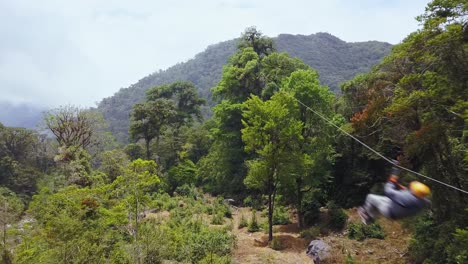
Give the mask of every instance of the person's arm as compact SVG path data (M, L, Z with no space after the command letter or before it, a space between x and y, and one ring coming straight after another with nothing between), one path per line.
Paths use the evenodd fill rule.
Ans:
M384 188L384 192L386 196L393 200L398 199L399 194L399 190L398 190L396 185L391 181L390 180L385 184Z
M398 176L392 174L389 178L388 181L394 184L397 189L403 190L408 189L405 186L401 185L398 181Z

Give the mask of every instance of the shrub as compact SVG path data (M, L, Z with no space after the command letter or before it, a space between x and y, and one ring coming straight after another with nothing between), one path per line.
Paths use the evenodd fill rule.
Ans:
M211 224L217 225L221 225L224 224L224 217L221 213L217 213L213 215L212 218Z
M190 197L196 200L198 197L198 192L194 186L192 185L184 184L181 186L176 187L174 192L182 196Z
M274 210L273 217L273 224L276 225L283 225L291 223L289 218L289 214L287 208L282 206L276 206Z
M272 241L270 243L270 247L275 250L280 250L282 249L282 245L280 240L277 237L273 237Z
M356 262L350 253L348 252L345 259L345 264L356 264Z
M251 221L248 226L248 232L256 232L260 230L260 228L257 221L256 215L256 211L254 209L252 212L252 216Z
M343 209L339 207L333 202L329 202L327 205L329 211L330 221L330 227L336 230L340 230L344 228L345 225L348 218L347 214L345 213Z
M455 230L461 225L467 226L463 222L457 223L456 221L450 220L443 223L439 223L428 213L421 215L415 219L414 232L408 248L409 256L409 260L415 263L468 263L462 259L468 256L466 249L466 241L468 241L468 232L458 231Z
M261 204L262 199L258 198L253 198L252 196L248 196L243 200L244 205L252 208L256 210L260 210L262 206L262 202Z
M468 228L463 229L459 229L457 228L454 234L454 238L453 243L447 246L448 258L450 262L457 263L468 263Z
M361 223L351 223L348 228L348 236L350 239L354 239L360 241L364 240L367 238L371 238L384 239L384 233L382 227L376 222L369 225L365 225Z
M301 231L300 233L300 237L309 240L313 240L320 236L320 228L318 227L312 227Z
M248 221L242 213L240 220L238 228L240 229L248 226Z
M223 214L225 216L223 217L232 218L232 214L231 209L225 202L223 197L219 197L215 200L214 207L215 212L219 212Z

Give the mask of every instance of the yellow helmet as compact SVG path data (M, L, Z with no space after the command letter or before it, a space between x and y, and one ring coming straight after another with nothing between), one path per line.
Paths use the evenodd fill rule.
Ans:
M417 181L414 181L410 183L410 190L412 193L414 195L420 198L423 198L430 194L430 188L426 185L422 183Z

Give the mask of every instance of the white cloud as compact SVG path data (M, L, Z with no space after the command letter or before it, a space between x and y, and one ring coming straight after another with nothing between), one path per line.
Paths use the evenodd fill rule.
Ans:
M0 90L3 100L53 106L69 103L90 106L104 98L110 96L122 87L126 87L150 73L187 60L211 44L238 37L246 27L254 25L268 36L275 36L281 33L302 34L307 35L319 32L328 32L347 41L357 41L376 40L397 43L418 27L414 17L422 13L428 1L378 0L351 1L341 0L315 1L300 0L280 1L258 0L254 1L240 0L206 0L194 1L190 0L102 1L89 0L73 1L43 0L17 0L13 1L0 1L0 37Z

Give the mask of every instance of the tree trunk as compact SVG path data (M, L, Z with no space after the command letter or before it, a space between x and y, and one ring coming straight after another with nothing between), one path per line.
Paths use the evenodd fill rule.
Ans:
M272 197L272 193L271 191L268 195L268 220L269 226L268 241L271 242L273 238L273 204Z
M150 149L149 151L150 144L150 140L145 140L146 154L146 159L149 160L150 160Z
M302 180L299 176L297 179L296 177L296 189L297 195L296 206L297 212L298 224L299 228L303 228L304 226L304 216L302 208L302 202L303 194L301 190L302 184Z

